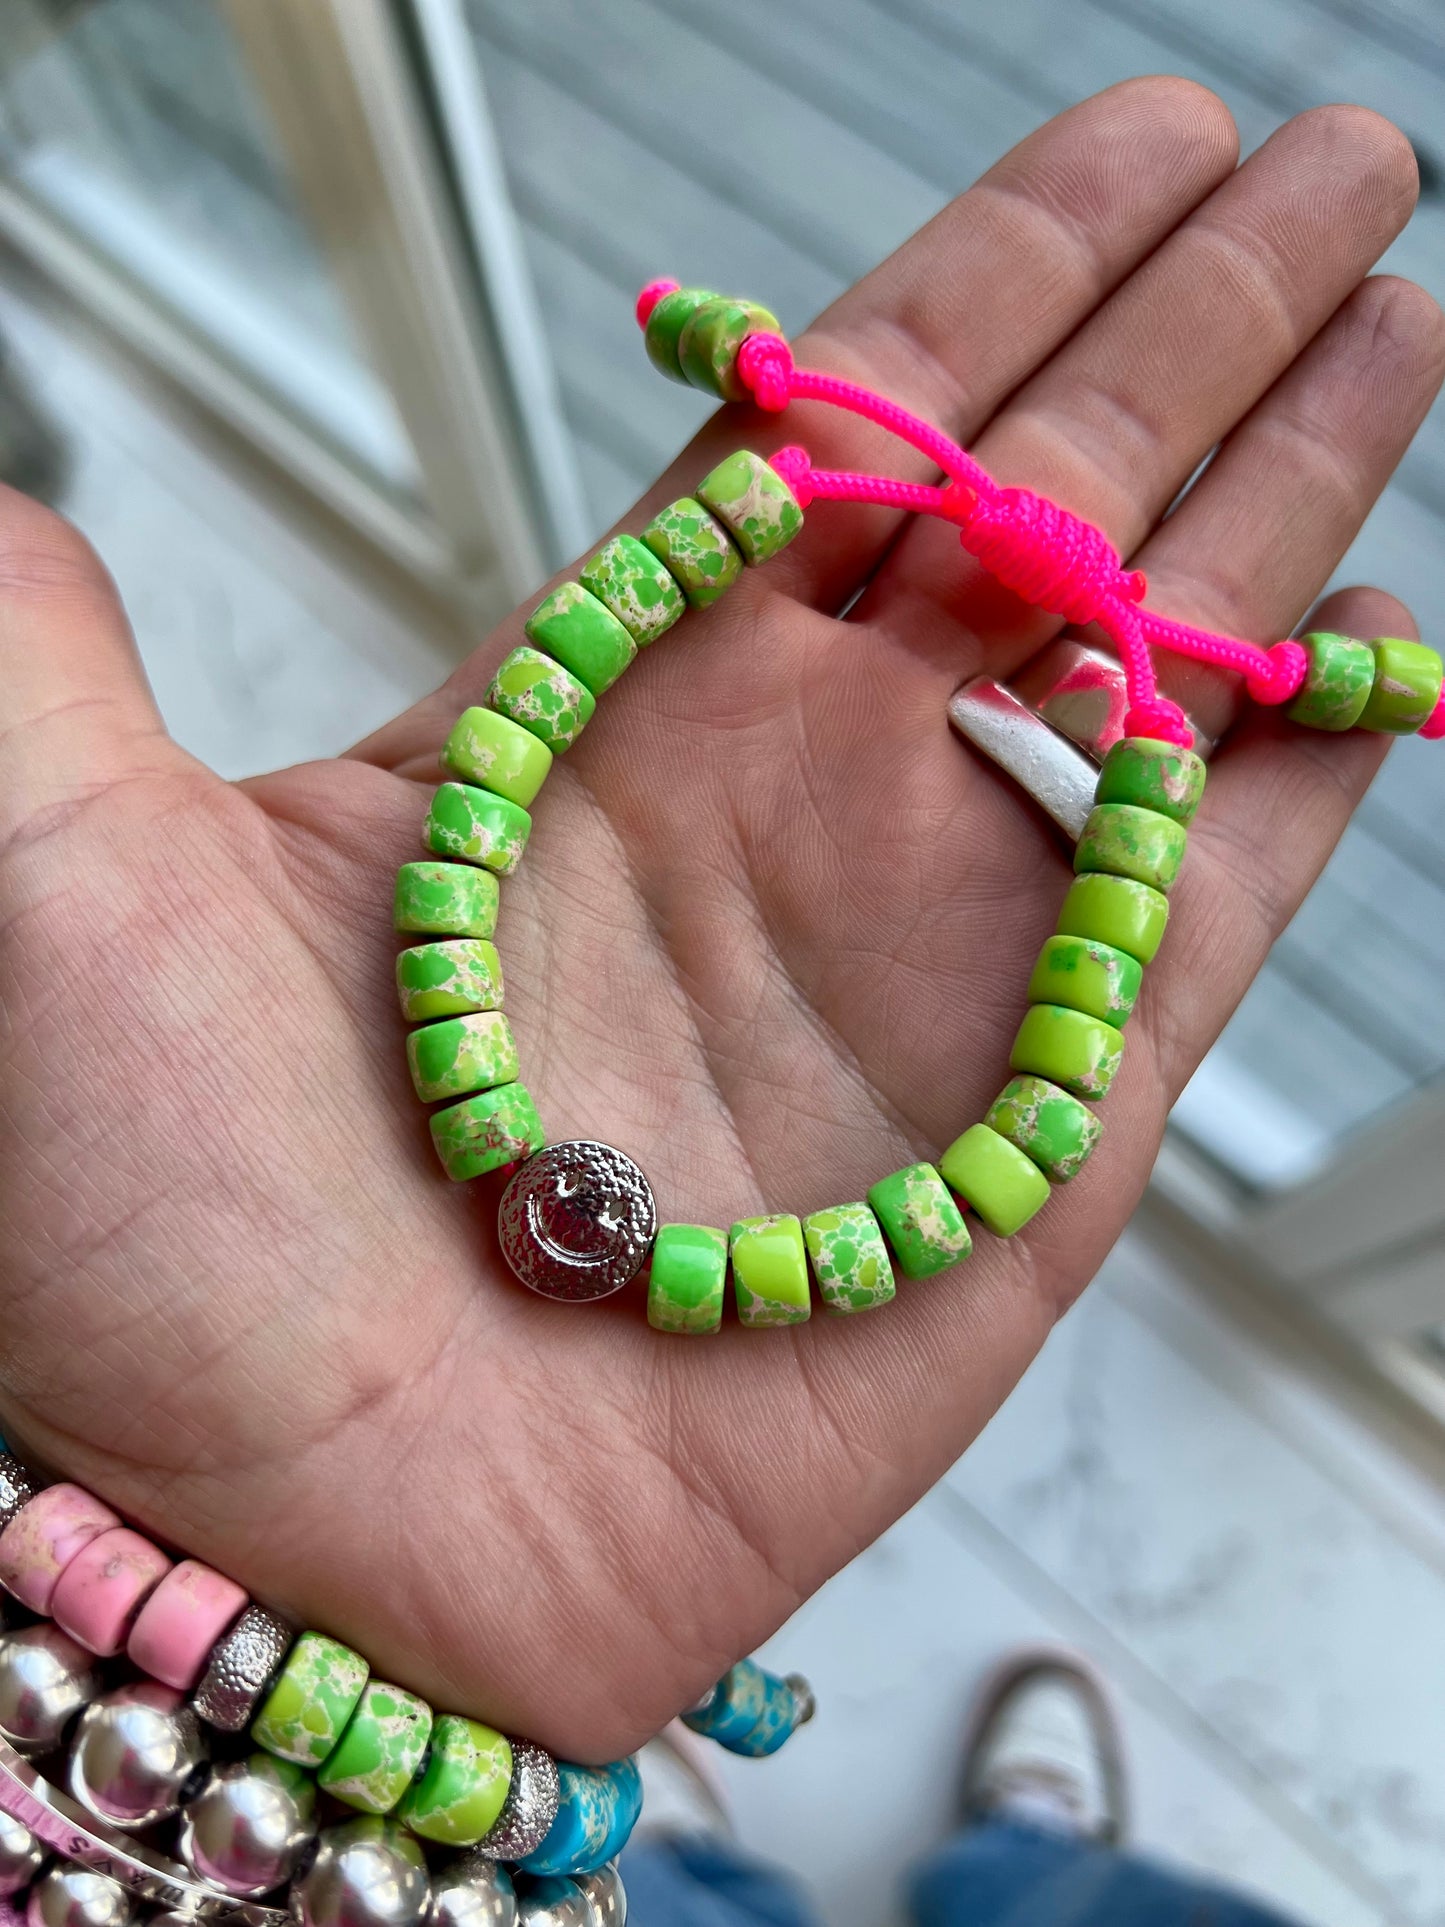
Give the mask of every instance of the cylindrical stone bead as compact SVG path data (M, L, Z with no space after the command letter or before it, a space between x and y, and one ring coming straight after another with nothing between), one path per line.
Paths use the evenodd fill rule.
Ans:
M363 1694L370 1671L365 1659L341 1642L311 1630L302 1634L290 1651L250 1730L252 1739L269 1753L303 1766L320 1767L336 1747Z
M802 1219L803 1235L813 1275L826 1310L844 1315L874 1308L892 1301L896 1290L891 1262L878 1220L866 1204L854 1202L817 1210Z
M1102 942L1133 957L1140 965L1148 965L1156 956L1166 929L1169 912L1168 899L1159 891L1129 878L1098 874L1077 875L1068 892L1057 923L1057 933Z
M370 1678L338 1742L320 1768L316 1779L323 1790L346 1804L364 1812L383 1814L391 1812L399 1803L422 1764L433 1727L433 1712L426 1702L404 1689Z
M700 609L710 606L740 577L744 566L742 555L721 523L695 499L687 496L672 503L658 513L641 533L641 541L663 562L680 587L690 607Z
M568 581L560 585L539 604L525 624L525 633L537 647L557 660L586 686L594 697L601 695L629 666L637 654L637 644L624 625L605 604L578 582Z
M902 1271L910 1278L929 1277L969 1257L972 1249L971 1237L960 1209L937 1170L931 1164L919 1163L905 1167L874 1184L867 1193L867 1203L878 1220Z
M668 568L637 537L623 533L606 542L580 571L580 583L620 621L640 648L653 642L677 622L686 611L686 600Z
M1046 940L1029 982L1027 993L1030 1002L1058 1004L1096 1016L1120 1029L1126 1024L1134 1008L1142 983L1143 969L1136 959L1125 951L1093 939L1056 934Z
M1300 639L1309 660L1305 680L1287 712L1289 719L1305 726L1329 732L1342 732L1356 726L1374 687L1375 656L1367 643L1330 632L1311 632Z
M1167 894L1178 875L1187 843L1187 832L1180 824L1151 810L1124 804L1097 804L1087 820L1075 852L1075 870L1080 873L1100 873L1127 877Z
M659 299L650 312L644 330L645 349L653 366L668 379L687 385L688 379L681 367L678 350L681 334L695 312L706 303L718 298L713 292L695 288L679 288Z
M121 1519L111 1508L76 1485L63 1482L43 1489L22 1508L0 1535L0 1584L36 1613L48 1614L56 1585L67 1565L95 1538L121 1525Z
M417 1097L428 1103L511 1083L519 1074L518 1052L509 1022L500 1011L483 1011L442 1020L412 1031L407 1039L408 1060Z
M21 1462L7 1451L0 1451L0 1532L35 1497L39 1488Z
M1077 1097L1099 1099L1107 1094L1124 1056L1123 1033L1101 1020L1058 1005L1036 1004L1030 1008L1017 1034L1009 1062L1014 1071L1042 1076Z
M696 498L723 524L738 546L747 564L755 566L766 562L788 545L802 531L804 515L787 481L762 458L744 449L726 458L711 471L697 487Z
M531 829L531 818L525 809L491 792L457 782L443 783L434 793L424 829L424 842L439 855L477 864L499 875L510 875L520 863Z
M453 1181L462 1182L508 1165L539 1151L547 1140L534 1102L524 1085L514 1082L471 1096L432 1115L429 1126L436 1150L445 1171Z
M499 1009L503 1002L503 980L500 961L495 945L486 940L454 939L410 948L399 953L396 964L396 979L401 1012L409 1022L425 1022L447 1016Z
M593 1871L618 1853L631 1833L641 1810L641 1782L636 1763L630 1759L601 1767L583 1767L559 1761L559 1802L557 1815L541 1845L519 1863L524 1871L536 1875L575 1875Z
M127 1640L126 1652L132 1663L155 1680L189 1693L201 1678L214 1648L249 1605L247 1593L236 1582L195 1560L185 1560L168 1572L143 1605Z
M766 1328L803 1323L809 1318L811 1307L806 1253L799 1219L789 1214L770 1214L734 1222L728 1235L736 1302L741 1323L752 1328Z
M1100 1121L1080 1100L1042 1077L1027 1075L1012 1079L986 1113L985 1123L1029 1157L1052 1183L1068 1182L1079 1173L1103 1133Z
M692 1335L707 1334L719 1330L724 1306L728 1258L728 1239L720 1229L692 1224L667 1224L658 1228L651 1254L647 1309L648 1323L657 1331Z
M402 1799L398 1816L418 1835L447 1847L470 1847L483 1839L500 1815L511 1782L512 1756L509 1740L490 1726L454 1715L441 1715L435 1721L426 1766Z
M1149 809L1172 820L1188 829L1203 798L1208 766L1194 751L1156 739L1127 737L1114 744L1103 762L1096 791L1096 802L1103 804L1127 804Z
M464 711L449 734L441 754L442 768L458 779L502 796L524 809L532 803L553 764L552 752L540 739L512 719L489 707L473 706Z
M488 706L524 727L558 756L570 748L595 712L595 696L574 674L545 653L525 645L513 650L501 663L484 696Z
M1371 640L1370 645L1375 664L1371 690L1359 719L1359 726L1367 731L1402 735L1415 733L1429 721L1439 703L1442 689L1442 659L1435 651L1419 643L1405 639L1385 638Z
M768 1699L770 1674L751 1658L738 1662L721 1678L700 1708L682 1715L683 1723L693 1731L728 1747L746 1737L758 1725Z
M98 1656L113 1657L125 1648L131 1629L145 1601L173 1568L170 1559L141 1535L121 1525L93 1538L66 1566L54 1588L50 1608L51 1617L69 1635Z
M781 333L778 317L755 303L724 297L715 297L697 307L681 331L678 341L678 360L684 378L692 386L726 401L747 400L749 392L735 367L742 344L753 333Z
M938 1168L946 1183L998 1237L1009 1237L1021 1230L1049 1199L1048 1177L1017 1146L985 1124L969 1127L940 1157Z
M393 925L399 932L489 939L495 930L499 901L499 887L495 875L463 864L421 861L402 865L397 874Z

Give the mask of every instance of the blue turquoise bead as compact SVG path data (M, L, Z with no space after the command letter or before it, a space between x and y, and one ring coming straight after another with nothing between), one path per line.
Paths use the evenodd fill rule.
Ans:
M616 1859L630 1839L642 1811L643 1793L640 1770L635 1759L630 1757L612 1766L616 1798L616 1810L613 1824L596 1865L600 1866ZM582 1869L589 1872L595 1869Z
M702 1711L684 1714L684 1724L732 1751L750 1734L763 1718L767 1708L771 1675L750 1658L739 1662L719 1681L709 1704Z
M635 1760L629 1759L596 1769L558 1762L559 1802L556 1818L540 1846L518 1863L524 1871L534 1874L578 1874L593 1871L613 1856L630 1835L642 1808L641 1778Z
M743 1738L720 1742L730 1751L746 1757L759 1758L768 1756L780 1749L794 1731L798 1721L797 1697L787 1679L765 1672L765 1696L763 1712L753 1727Z

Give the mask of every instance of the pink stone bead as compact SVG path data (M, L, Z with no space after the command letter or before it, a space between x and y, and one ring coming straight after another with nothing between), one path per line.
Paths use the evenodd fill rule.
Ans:
M62 1483L43 1489L23 1507L0 1535L0 1582L20 1601L37 1613L48 1614L57 1582L72 1559L97 1536L120 1525L120 1519L109 1507L74 1484Z
M216 1644L250 1602L246 1593L237 1583L194 1560L185 1560L168 1573L143 1606L130 1635L126 1651L134 1664L154 1679L188 1693L198 1681Z
M170 1560L141 1535L121 1525L92 1539L67 1565L54 1589L50 1615L63 1630L93 1653L108 1657L121 1653L140 1607L172 1568Z

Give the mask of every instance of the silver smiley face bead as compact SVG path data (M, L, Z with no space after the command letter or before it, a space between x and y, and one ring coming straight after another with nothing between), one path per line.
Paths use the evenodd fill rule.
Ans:
M513 1176L500 1201L498 1225L501 1246L508 1263L521 1282L543 1296L579 1303L604 1297L622 1288L643 1268L656 1232L656 1208L652 1189L640 1167L622 1152L597 1141L579 1140L552 1145L527 1160Z

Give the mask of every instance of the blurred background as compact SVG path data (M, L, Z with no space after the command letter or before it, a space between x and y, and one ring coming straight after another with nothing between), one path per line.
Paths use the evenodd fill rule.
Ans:
M116 573L168 722L185 745L232 776L344 746L443 676L485 625L613 521L701 420L706 403L649 371L630 313L636 287L659 272L759 297L794 331L1039 121L1118 77L1170 69L1210 84L1234 110L1247 152L1299 108L1347 97L1391 115L1417 147L1422 206L1385 264L1445 297L1445 7L1423 0L727 0L57 0L0 0L0 473L75 518ZM1445 1030L1438 1019L1445 938L1445 756L1409 741L1398 748L1329 870L1183 1101L1141 1220L985 1439L923 1505L807 1608L776 1649L816 1674L829 1712L813 1740L737 1781L749 1836L802 1866L840 1927L889 1920L897 1863L944 1821L960 1710L975 1671L1008 1639L1046 1634L1087 1644L1123 1687L1139 1759L1143 1838L1337 1927L1445 1919ZM1445 413L1436 410L1340 573L1390 585L1430 630L1445 595ZM875 1810L847 1834L864 1755Z

